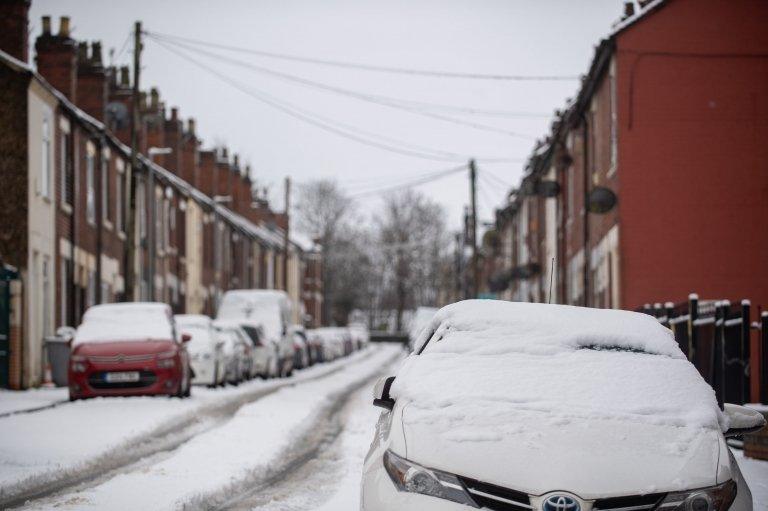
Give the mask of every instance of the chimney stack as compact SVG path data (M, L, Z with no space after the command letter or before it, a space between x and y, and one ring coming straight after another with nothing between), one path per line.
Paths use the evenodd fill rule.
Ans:
M70 34L70 18L67 16L60 16L60 22L59 37L68 38Z
M30 4L30 0L5 0L3 3L3 13L0 17L0 49L26 64L29 59L28 36L28 15Z
M635 13L635 8L634 3L630 1L631 2L625 2L624 7L624 14L623 19L626 19L633 16Z
M58 35L52 35L50 27L46 30L45 17L43 21L43 32L35 41L37 71L55 88L60 91L70 100L75 103L77 94L77 60L78 46L76 42L69 37L69 18L62 17L60 23L60 30Z
M78 47L77 84L77 97L76 104L95 119L104 122L108 95L108 82L107 71L102 64L101 51L101 42L95 42L91 43L91 51L89 55L87 42L81 42Z
M120 87L128 88L130 86L129 67L127 66L122 66L120 69Z

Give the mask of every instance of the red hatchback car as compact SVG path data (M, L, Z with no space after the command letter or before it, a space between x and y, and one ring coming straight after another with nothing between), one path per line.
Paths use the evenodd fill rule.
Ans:
M88 308L73 340L68 373L70 400L101 396L162 395L185 397L190 396L191 374L189 358L185 345L190 337L177 331L170 306L160 303L144 303L140 302L99 305Z

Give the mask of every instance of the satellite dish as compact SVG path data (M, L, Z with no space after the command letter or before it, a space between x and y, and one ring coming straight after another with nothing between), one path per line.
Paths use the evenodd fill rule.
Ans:
M607 213L613 209L617 203L617 196L611 189L599 186L592 189L589 194L588 201L588 208L591 213L603 214Z

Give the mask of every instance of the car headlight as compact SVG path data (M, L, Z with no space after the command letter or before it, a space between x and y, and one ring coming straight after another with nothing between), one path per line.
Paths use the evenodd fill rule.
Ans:
M387 450L383 457L383 464L388 474L399 491L412 492L444 499L452 501L476 508L479 507L471 498L458 478L454 475L444 472L420 466Z
M736 497L737 489L736 483L731 480L720 485L706 488L681 492L673 492L668 494L659 506L658 510L667 511L727 511Z
M75 373L82 373L86 372L87 368L87 357L79 355L72 355L70 358L71 370Z
M175 365L175 358L176 354L177 354L175 350L170 350L172 351L163 352L156 355L157 361L156 363L158 368L173 368Z

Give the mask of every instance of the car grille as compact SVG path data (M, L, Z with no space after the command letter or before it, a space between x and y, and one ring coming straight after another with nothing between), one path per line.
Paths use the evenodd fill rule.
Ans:
M130 363L150 361L154 359L155 355L153 354L127 355L119 354L117 355L102 356L94 355L88 356L88 360L92 363L110 363L114 364L121 363Z
M496 511L520 511L532 509L528 495L522 492L517 491L482 482L464 477L459 477L460 481L462 482L473 499L479 506Z
M153 384L157 381L157 377L155 373L151 371L139 371L139 380L132 382L107 382L105 379L105 372L94 373L88 378L88 382L91 387L95 389L118 389L139 388L151 386Z
M608 498L596 500L593 506L593 510L610 511L646 511L656 508L667 494L662 493L660 494L654 494L631 496Z

